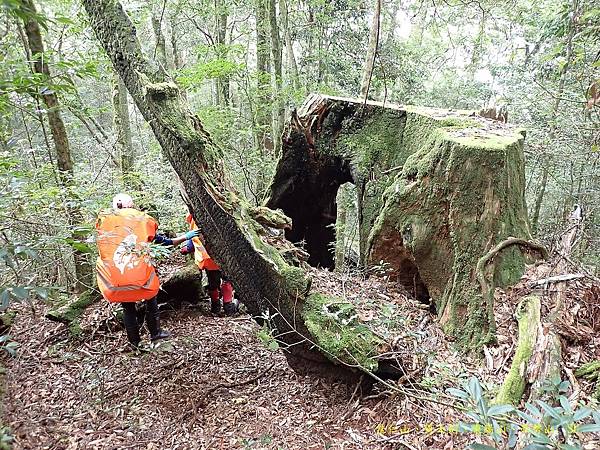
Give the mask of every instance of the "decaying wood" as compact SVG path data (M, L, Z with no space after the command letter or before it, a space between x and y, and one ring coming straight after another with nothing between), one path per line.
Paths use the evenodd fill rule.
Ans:
M248 203L236 195L227 182L220 167L224 150L215 145L203 128L200 119L191 112L179 88L169 77L163 68L146 59L139 44L135 27L118 1L110 0L84 0L83 4L90 18L90 25L141 113L150 125L165 154L185 188L185 198L195 220L204 235L207 250L233 282L237 293L254 318L270 317L270 325L276 330L291 366L303 371L315 369L339 376L356 376L357 370L342 363L344 356L322 351L318 338L309 331L305 319L304 312L309 295L310 281L303 270L286 262L276 248L261 237L259 224L250 216ZM320 328L312 327L314 333Z
M587 276L584 274L564 274L566 275L561 275L549 277L543 279L532 281L530 284L531 287L547 285L553 283L569 281L577 279L585 278Z
M538 337L539 330L541 326L540 320L541 308L540 298L534 295L530 295L522 299L519 303L516 309L515 315L518 322L518 340L514 356L508 373L501 387L495 402L501 404L510 404L517 405L521 400L527 384L527 373Z
M545 322L541 324L538 339L528 375L531 386L530 401L539 398L543 398L548 395L544 385L550 380L561 378L562 355L562 346L557 327L558 320L563 313L564 301L567 279L556 282L554 291L549 293L553 306ZM557 250L559 254L569 257L581 226L582 220L581 208L576 205L569 218L569 225L566 231L560 237ZM555 269L559 276L568 272L568 266L565 258L560 258Z

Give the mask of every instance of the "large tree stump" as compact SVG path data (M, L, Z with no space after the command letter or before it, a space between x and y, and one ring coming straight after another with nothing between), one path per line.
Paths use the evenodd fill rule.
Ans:
M292 118L284 136L283 151L271 189L270 207L280 208L293 219L294 227L286 235L293 241L305 241L311 264L332 267L333 259L330 251L336 215L336 191L343 182L352 181L357 187L357 196L361 261L375 264L386 262L391 265L393 277L422 300L433 298L446 330L465 347L475 347L494 340L493 299L482 296L476 272L478 260L499 242L510 236L526 240L530 238L524 195L523 133L518 129L479 117L467 111L450 111L428 108L385 106L380 103L313 95ZM519 279L524 269L524 257L520 248L511 248L494 257L485 274L492 280L490 291L497 285L507 285Z

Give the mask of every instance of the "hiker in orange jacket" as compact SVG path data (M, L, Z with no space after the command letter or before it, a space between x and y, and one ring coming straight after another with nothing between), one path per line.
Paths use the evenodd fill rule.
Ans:
M180 250L184 254L194 253L194 259L200 271L206 270L208 282L208 292L211 302L211 313L218 314L221 309L221 299L223 304L223 309L226 315L230 316L235 314L238 310L238 304L234 297L234 293L232 283L225 277L217 264L209 255L199 237L197 236L187 240L186 245ZM190 227L190 232L199 230L192 216L188 213L186 220Z
M135 302L144 301L146 305L145 320L152 341L170 337L170 333L160 328L158 304L156 298L160 285L151 257L149 243L165 245L178 245L188 239L196 238L198 231L190 231L172 240L156 233L159 226L156 220L147 214L134 208L133 200L128 194L118 194L113 198L112 209L101 212L96 223L98 233L97 242L99 254L96 265L98 286L104 298L111 302L122 304L124 315L124 323L130 345L137 349L140 343L140 329L143 324L138 324Z

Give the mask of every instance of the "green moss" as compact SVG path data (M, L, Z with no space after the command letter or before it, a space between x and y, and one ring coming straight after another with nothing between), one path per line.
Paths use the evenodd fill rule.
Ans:
M590 381L596 381L595 390L593 396L596 400L600 401L600 360L596 360L586 363L581 366L574 372L577 377L582 377Z
M351 159L359 172L364 173L372 170L389 168L403 163L407 156L401 143L406 118L401 112L393 110L382 110L376 114L372 114L363 119L355 119L346 123L343 128L342 135L336 146L338 152Z
M294 295L299 296L297 295L303 296L307 294L310 286L310 282L308 277L303 269L288 265L280 267L280 273L283 277L290 292Z
M306 298L302 314L309 331L328 358L335 362L341 362L374 373L378 367L378 363L375 357L378 353L379 348L383 342L366 327L356 321L356 312L353 305L340 299L319 294L315 292Z
M540 298L532 295L524 298L519 304L516 313L518 324L519 333L518 342L510 369L506 377L498 395L494 402L498 404L508 404L517 405L521 400L526 386L527 376L527 367L532 356L537 338L537 328L540 322Z
M14 311L7 311L1 314L0 315L0 329L4 328L8 328L11 327L18 312Z
M394 231L402 237L403 244L416 261L420 274L435 302L445 330L455 338L459 347L467 349L480 347L495 340L495 323L493 319L493 297L484 299L474 273L478 259L494 245L509 236L530 237L524 198L524 165L522 149L523 135L511 129L487 130L481 128L476 120L460 115L448 117L439 111L409 107L402 142L407 148L408 157L401 172L385 191L383 208L371 231L369 246L376 262L390 254L389 242L378 249L378 243L384 236L391 237ZM496 258L490 267L495 285L508 285L518 280L524 271L524 257L518 248L511 248Z
M101 296L99 292L94 290L89 290L77 296L79 297L70 303L66 303L56 309L50 311L45 315L52 320L67 324L71 333L75 336L81 336L81 329L79 325L79 319L87 307L99 300Z
M449 117L438 120L437 121L440 127L449 128L456 128L460 129L473 128L477 128L481 125L477 121L470 119L466 117L458 116L460 117Z

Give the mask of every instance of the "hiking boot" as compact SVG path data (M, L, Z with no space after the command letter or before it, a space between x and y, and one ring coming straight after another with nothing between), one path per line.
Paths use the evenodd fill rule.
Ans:
M220 300L211 300L211 313L217 315L215 314L219 314L221 309L221 305Z
M151 338L150 338L152 342L162 339L166 339L171 337L171 333L168 331L160 329L156 334L151 335Z
M235 315L238 311L238 303L235 299L230 302L226 303L223 304L223 308L225 313L227 316L231 316Z

